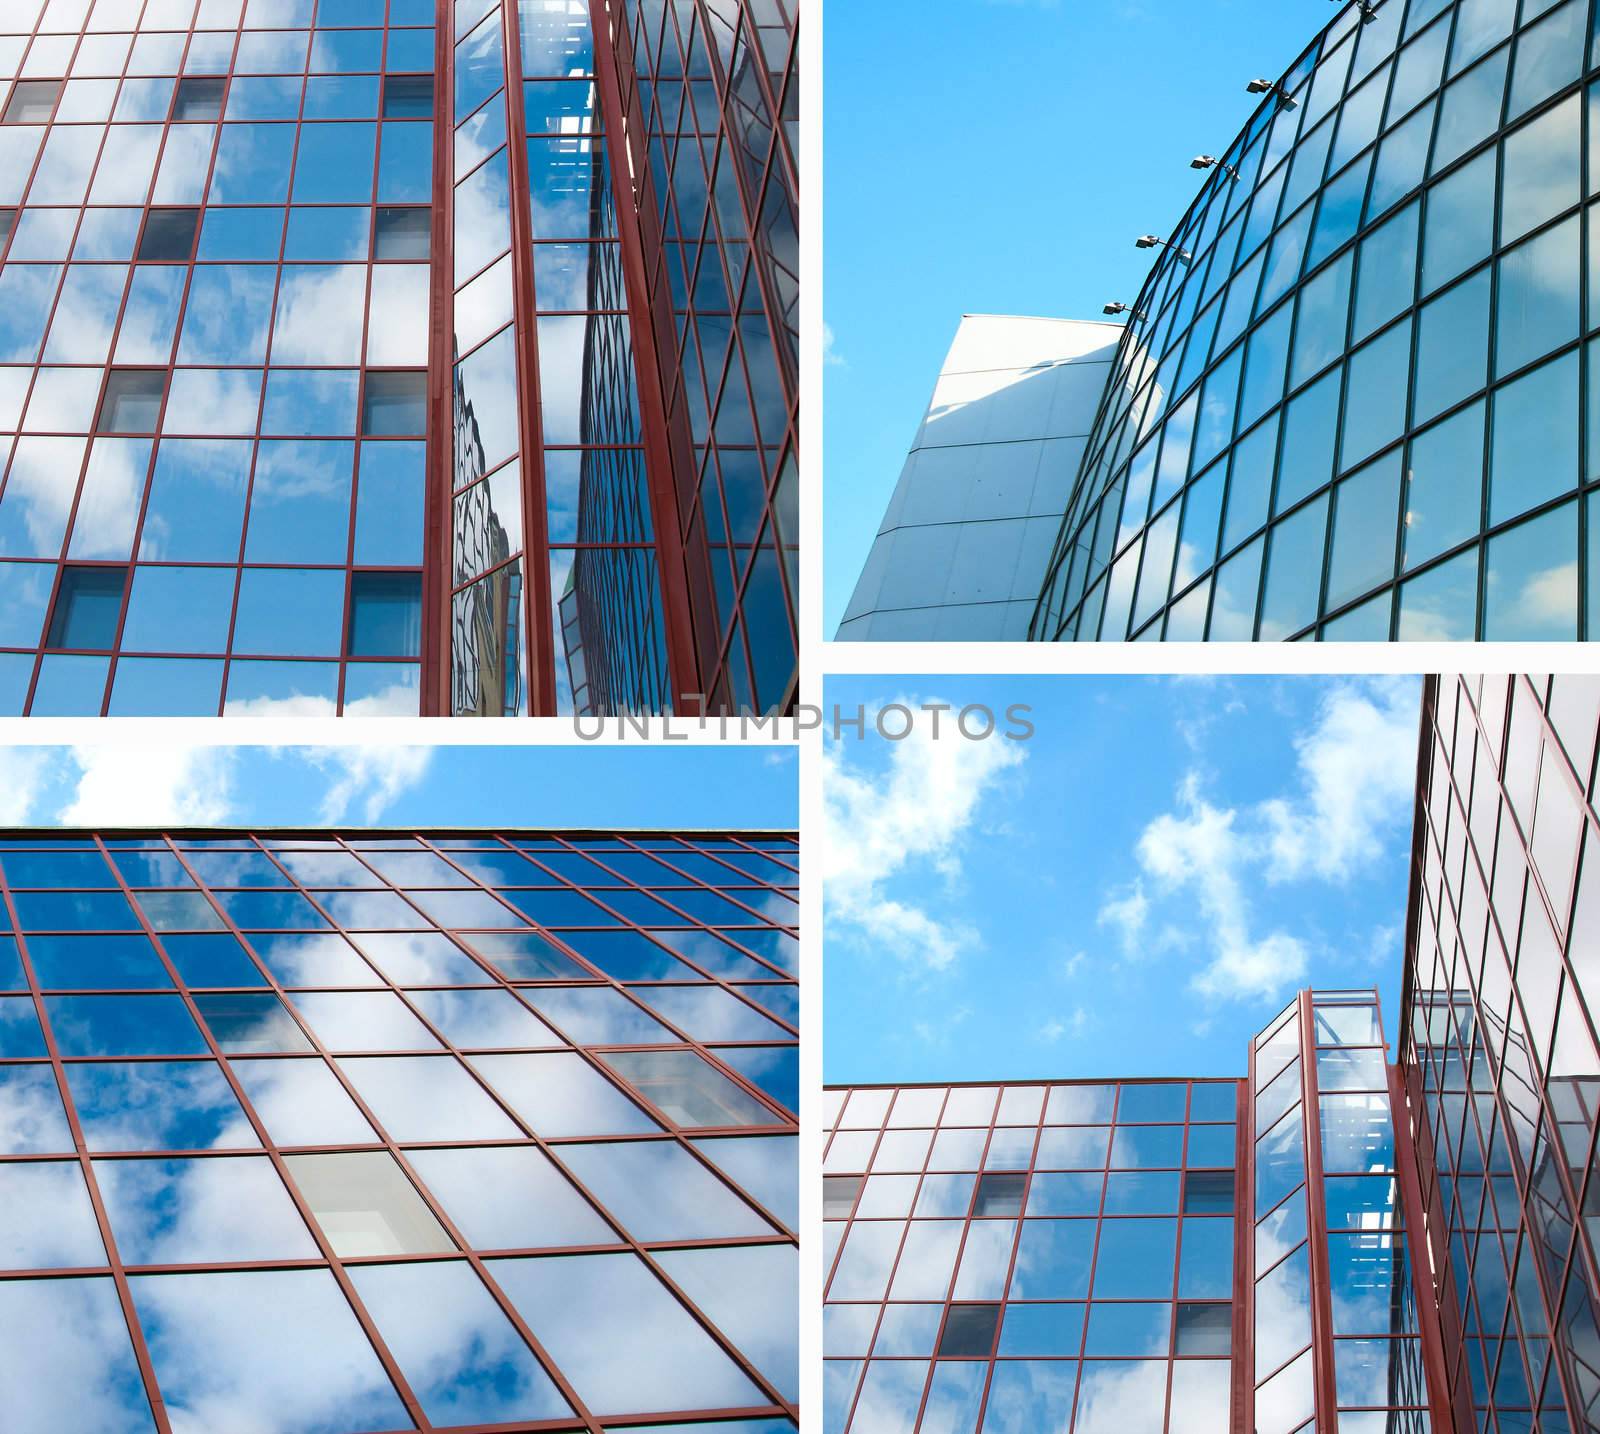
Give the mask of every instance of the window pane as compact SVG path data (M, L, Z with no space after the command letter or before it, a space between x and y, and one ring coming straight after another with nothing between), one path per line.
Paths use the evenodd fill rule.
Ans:
M454 1245L391 1155L384 1152L353 1152L349 1153L286 1156L285 1165L335 1253L342 1257L453 1252Z
M394 1429L409 1427L410 1421L332 1275L324 1269L136 1276L131 1281L133 1297L167 1406L177 1422L245 1426L265 1408L304 1427ZM279 1358L263 1361L257 1344L239 1330L240 1309L272 1310Z

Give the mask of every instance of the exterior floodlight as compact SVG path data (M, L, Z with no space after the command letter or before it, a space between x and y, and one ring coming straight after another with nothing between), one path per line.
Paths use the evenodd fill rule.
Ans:
M1119 302L1114 302L1103 305L1103 312L1108 315L1130 314L1133 320L1142 322L1147 317L1144 313L1129 305Z
M1192 256L1186 251L1154 235L1144 235L1135 240L1136 247L1140 249L1148 249L1159 246L1169 248L1181 262L1188 264Z
M1248 93L1265 95L1270 94L1276 94L1281 105L1286 108L1294 108L1297 104L1278 84L1259 78L1248 82L1246 88Z
M1191 168L1198 170L1205 170L1215 167L1219 167L1237 181L1239 177L1237 169L1218 160L1213 156L1201 155L1194 158L1191 162Z

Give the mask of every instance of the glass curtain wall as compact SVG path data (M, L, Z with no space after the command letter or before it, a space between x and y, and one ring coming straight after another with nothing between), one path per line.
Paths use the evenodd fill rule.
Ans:
M0 840L0 1389L8 1431L305 1428L354 1434L435 1427L690 1430L706 1419L732 1434L792 1432L797 1420L796 842L770 834L167 833L11 834Z
M797 569L797 331L798 279L796 127L798 103L796 8L784 0L706 0L669 4L653 0L605 0L634 179L647 306L653 317L652 373L658 373L664 406L665 458L671 466L697 658L706 692L726 702L766 709L782 704L794 688Z
M1222 1434L1230 1428L1238 1081L1120 1083L835 1089L825 1093L825 1430L889 1434L983 1429L986 1434L1035 1434L1044 1428L1079 1434L1121 1434L1129 1429Z
M1593 1427L1600 1409L1600 1329L1597 1325L1595 1121L1600 1065L1593 1029L1590 950L1600 891L1600 829L1594 810L1593 768L1600 720L1600 687L1588 677L1472 677L1430 680L1426 702L1413 895L1417 933L1407 974L1403 1056L1439 1306L1445 1321L1450 1397L1458 1422L1497 1420L1501 1427Z
M1600 59L1588 0L1377 0L1366 23L1350 3L1281 79L1212 172L1147 279L1106 390L1033 621L1032 637L1049 640L1570 639L1594 636L1596 570L1586 546L1597 466L1594 266L1600 169L1588 140L1597 93L1585 80Z
M419 709L434 47L432 0L158 0L17 0L0 17L0 466L0 711L46 715L414 713Z

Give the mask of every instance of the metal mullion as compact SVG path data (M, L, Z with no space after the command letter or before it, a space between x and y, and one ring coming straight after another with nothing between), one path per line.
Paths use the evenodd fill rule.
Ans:
M559 716L553 641L555 619L550 572L540 358L536 328L537 305L533 261L532 203L523 88L519 6L508 1L501 6L502 41L505 69L508 183L519 417L518 436L522 452L523 552L527 567L521 596L529 716Z
M1255 1182L1254 1090L1256 1043L1253 1039L1248 1044L1246 1077L1235 1085L1235 1174L1233 1283L1232 1288L1233 1309L1230 1336L1230 1383L1231 1405L1230 1434L1249 1434L1254 1427L1254 1352L1255 1306L1254 1298Z
M468 579L458 584L453 581L448 585L448 595L452 598L466 591L485 578L494 576L514 568L525 554L521 549L518 552Z
M376 1134L384 1148L400 1167L425 1205L459 1247L533 1351L572 1409L579 1412L587 1427L597 1434L603 1434L570 1387L553 1360L548 1357L522 1321L483 1270L482 1261L474 1256L442 1208L435 1208L431 1191L418 1178L416 1173L338 1063L313 1031L304 1028L307 1039ZM319 1227L281 1164L282 1157L278 1156L275 1164L299 1211L325 1253L345 1293L366 1329L369 1322L353 1284L332 1250L331 1243L325 1244ZM420 1405L403 1381L396 1380L409 1411L425 1432L433 1427L425 1421ZM225 1055L218 1049L218 1059L244 1108L254 1117L254 1108L249 1104ZM380 1338L374 1326L368 1333L388 1369L389 1361L387 1347L379 1344ZM171 850L192 879L199 880L180 849L173 842ZM267 970L266 975L281 1002L286 992L271 972ZM219 912L228 929L238 938L241 934L228 915L219 908ZM276 1155L263 1125L260 1130L264 1146ZM456 1060L470 1071L470 1067L457 1055ZM202 885L201 889L209 898L210 894ZM208 1045L212 1039L207 1032Z
M642 1244L617 1221L607 1216L606 1209L553 1153L551 1146L528 1125L507 1102L503 1102L478 1072L409 1000L405 992L391 988L413 1014L440 1042L446 1052L481 1085L519 1128L526 1130L545 1155L589 1203L621 1233L633 1252L648 1265L651 1270L733 1358L736 1364L752 1378L757 1387L770 1394L778 1393L716 1327L678 1287L649 1255ZM556 1364L500 1291L497 1283L470 1250L441 1209L434 1212L463 1250L516 1327L547 1366L561 1391L573 1408L582 1412L586 1420L592 1417L557 1368ZM357 1101L358 1107L386 1143L391 1153L420 1193L427 1190L399 1147L358 1094L320 1038L307 1026L306 1033L320 1054L329 1060L349 1094ZM314 905L341 936L348 937L342 925L332 920L312 898L310 892L302 888L300 894ZM192 877L196 875L179 850L173 846L179 860ZM552 1024L550 1028L564 1039L569 1039ZM231 929L232 921L223 913ZM284 992L279 986L280 999ZM584 1053L573 1043L574 1049Z
M452 299L456 293L464 290L505 259L512 251L510 247L499 251L479 268L471 272L456 285L451 269ZM513 309L513 317L500 325L494 332L495 337L515 322L516 311ZM483 168L498 155L508 150L509 146L500 146L479 168ZM472 353L476 353L489 340L485 340L480 342L460 357L469 357ZM461 182L465 182L464 178Z
M448 593L453 561L451 521L454 485L454 177L454 45L452 0L435 0L434 97L429 284L430 309L427 404L428 439L424 455L425 482L419 710L422 716L450 716L452 659L451 606Z
M255 1131L265 1153L322 1256L402 1403L423 1434L434 1428L354 1286L340 1264L332 1244L289 1175L287 1167L215 1036L207 1025L191 993L174 964L156 940L156 932L99 838L95 839L98 849L117 874L120 890L133 909L147 938L151 940L191 1019ZM198 878L175 843L169 848L198 886ZM200 892L209 896L203 884Z

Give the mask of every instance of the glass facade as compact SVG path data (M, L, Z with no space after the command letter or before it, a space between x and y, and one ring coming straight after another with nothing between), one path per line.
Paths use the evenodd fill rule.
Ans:
M1234 1311L1237 1123L1243 1092L1238 1080L864 1088L826 1092L824 1175L824 1429L868 1434L1077 1431L1081 1434L1128 1434L1143 1430L1222 1434L1229 1430Z
M1448 1393L1460 1427L1592 1429L1600 1422L1600 1291L1596 1256L1595 1109L1600 1076L1591 1005L1600 842L1594 807L1593 769L1600 718L1600 684L1590 677L1450 678L1431 683L1424 716L1423 779L1416 834L1414 940L1407 976L1403 1063L1415 1123L1429 1250L1446 1337Z
M1585 1431L1600 1428L1600 1155L1596 1151L1600 1053L1589 995L1600 920L1600 827L1594 804L1600 748L1600 677L1429 677L1424 693L1399 1036L1392 1063L1375 991L1303 991L1250 1043L1246 1080L865 1087L828 1091L825 1103L825 1428L832 1434L986 1434L1014 1430L1253 1430L1255 1434Z
M1365 8L1350 3L1282 78L1212 172L1145 284L1105 393L1030 630L1035 639L1572 639L1592 636L1598 574L1587 548L1589 485L1600 478L1593 294L1600 168L1589 148L1598 92L1585 81L1600 58L1588 0L1382 0Z
M354 1434L417 1428L706 1429L772 1434L797 1426L796 840L774 834L362 832L11 833L0 839L0 1186L0 1389L8 1431L318 1430Z
M1241 1257L1249 1268L1254 1354L1249 1376L1257 1434L1288 1434L1303 1427L1424 1434L1431 1428L1420 1321L1418 1277L1412 1268L1396 1178L1396 1139L1382 1026L1375 992L1303 992L1252 1046L1254 1240Z
M665 451L677 497L681 548L699 666L717 703L766 709L782 701L793 680L798 580L798 7L786 0L604 0L620 92L617 125L625 130L643 256L644 305L652 316L651 370L658 376Z
M530 714L689 711L701 706L781 708L793 701L795 396L792 324L793 169L793 12L769 5L677 7L689 60L661 50L635 75L622 15L593 30L589 4L571 0L18 0L0 19L0 714ZM610 147L642 109L683 143L673 168L702 252L692 302L654 304L649 276L680 275L686 229L660 225L641 165L616 165ZM695 465L721 467L736 525L699 498ZM703 159L721 176L689 214L690 171ZM654 113L674 78L693 103ZM723 397L694 409L693 383ZM729 273L719 308L712 269Z

